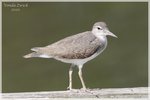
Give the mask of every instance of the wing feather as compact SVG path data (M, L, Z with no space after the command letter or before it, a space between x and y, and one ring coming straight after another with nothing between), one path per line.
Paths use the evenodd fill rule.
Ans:
M100 39L98 39L89 31L81 33L80 33L76 35L71 36L63 39L57 42L42 48L38 49L40 51L35 51L38 52L43 53L47 55L51 56L55 58L56 57L70 59L81 59L89 57L95 53L102 45L99 40Z

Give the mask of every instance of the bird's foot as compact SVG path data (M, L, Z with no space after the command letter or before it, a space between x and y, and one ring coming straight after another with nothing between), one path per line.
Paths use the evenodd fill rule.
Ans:
M68 85L67 90L68 90L72 91L77 89L73 89L70 85L69 87Z
M80 91L85 92L90 92L92 90L88 88L81 88Z
M67 90L71 90L72 89L69 85L67 88Z
M81 89L73 89L72 87L68 86L67 89L68 91L73 92L79 92L85 90L83 88Z
M88 88L85 87L81 88L81 90L88 90L86 89Z
M73 92L77 93L80 92L80 89L71 89L73 88L69 89L67 88L69 92Z

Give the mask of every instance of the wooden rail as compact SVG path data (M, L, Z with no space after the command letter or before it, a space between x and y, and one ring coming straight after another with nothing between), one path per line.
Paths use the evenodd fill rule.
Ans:
M63 91L49 91L33 92L29 92L13 93L2 93L2 98L5 99L10 99L15 100L13 99L18 99L20 98L21 100L24 99L33 99L37 100L41 99L56 98L148 98L148 87L136 87L134 88L113 88L99 89L95 89L79 90L79 89Z

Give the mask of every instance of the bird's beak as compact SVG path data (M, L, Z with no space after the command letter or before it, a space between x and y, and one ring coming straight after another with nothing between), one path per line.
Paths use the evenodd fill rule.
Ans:
M108 30L107 29L106 34L113 37L118 38L117 36Z

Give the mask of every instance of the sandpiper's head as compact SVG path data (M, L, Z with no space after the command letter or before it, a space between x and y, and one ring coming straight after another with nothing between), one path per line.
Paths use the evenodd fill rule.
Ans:
M109 30L107 27L106 23L104 22L96 22L93 26L92 33L99 37L100 36L108 36L106 35L112 36L117 38L118 37L111 32Z

